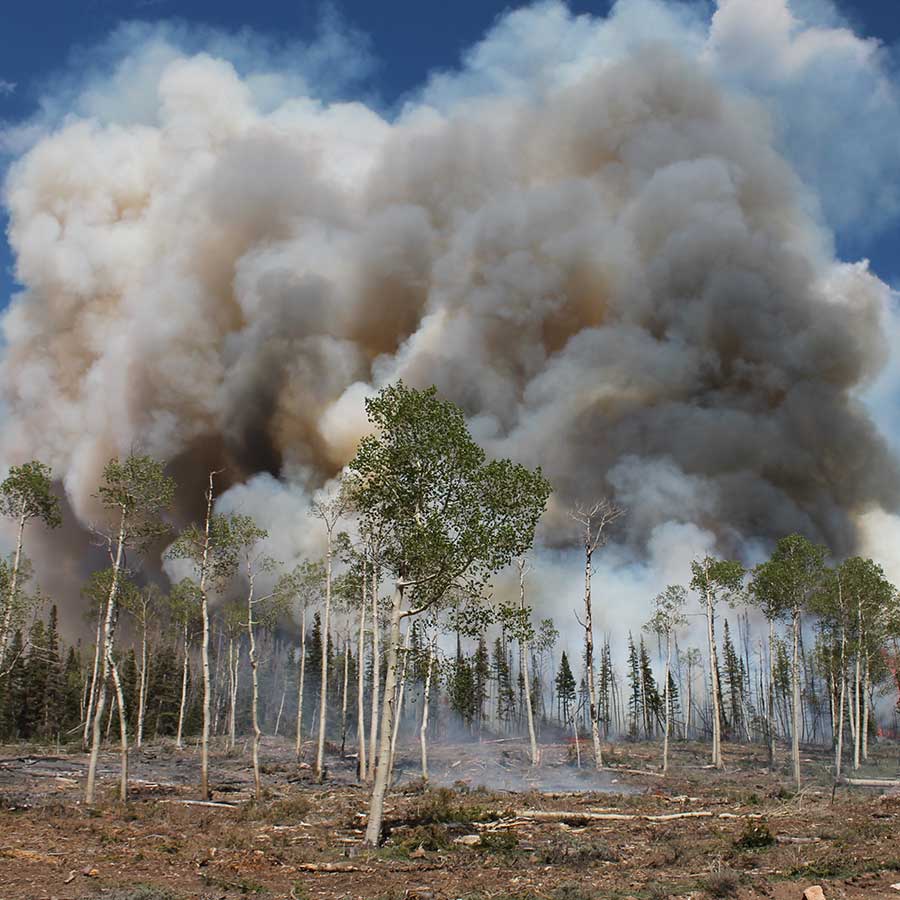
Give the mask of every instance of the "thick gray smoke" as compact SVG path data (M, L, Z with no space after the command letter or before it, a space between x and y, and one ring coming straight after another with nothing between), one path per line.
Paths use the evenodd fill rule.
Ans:
M813 177L801 178L785 156L803 135L782 129L773 83L755 93L726 66L778 54L785 71L767 70L793 89L834 58L871 70L874 51L843 28L801 28L782 0L766 0L776 14L766 32L751 0L723 0L710 26L681 5L622 0L607 21L573 17L559 4L545 4L504 17L458 72L437 76L394 117L353 102L321 103L295 80L213 54L180 52L160 37L134 45L114 75L85 89L73 115L39 133L10 169L5 189L18 276L25 287L6 312L0 378L6 411L0 455L7 463L41 457L60 475L73 510L84 522L96 514L91 498L105 460L134 446L169 461L183 482L183 516L191 514L207 466L225 459L232 491L224 503L256 512L271 529L283 560L316 544L304 515L305 499L346 464L365 425L363 398L394 378L439 389L467 411L475 435L492 452L543 466L557 490L541 539L559 547L571 537L563 510L569 502L611 492L629 511L617 558L646 554L666 570L674 556L713 547L749 555L757 544L797 529L844 552L858 545L862 518L900 507L900 470L859 394L887 360L888 288L861 264L835 260ZM745 26L743 56L732 49ZM849 175L839 188L859 196Z

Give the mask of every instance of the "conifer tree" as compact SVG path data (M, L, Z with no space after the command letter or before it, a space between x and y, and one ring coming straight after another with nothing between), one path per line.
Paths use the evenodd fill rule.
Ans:
M576 698L576 684L566 652L562 651L559 669L555 680L555 684L559 715L563 725L568 725L574 713L574 705Z

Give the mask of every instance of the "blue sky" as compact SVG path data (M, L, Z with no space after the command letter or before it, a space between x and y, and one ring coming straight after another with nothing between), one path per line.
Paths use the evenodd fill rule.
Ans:
M282 42L312 39L321 16L322 4L271 0L256 0L252 4L227 0L49 0L14 0L6 6L0 42L0 126L23 121L34 114L53 79L84 55L84 50L100 43L124 21L137 20L152 22L176 19L235 32L247 28ZM478 40L502 12L512 5L494 0L461 0L452 4L423 3L419 0L384 0L378 4L365 0L348 0L333 6L346 25L364 34L372 64L368 76L353 88L387 110L422 83L430 71L453 68L466 48ZM838 256L848 259L869 257L876 272L892 284L900 283L900 258L896 252L900 235L900 221L894 219L874 229L837 229ZM888 49L900 45L900 23L895 3L888 0L836 0L835 7L858 34L878 38ZM5 306L14 287L11 253L5 238L0 243L0 307ZM608 0L572 0L569 5L573 11L605 16L611 4ZM793 0L799 13L807 3L828 4L832 0Z

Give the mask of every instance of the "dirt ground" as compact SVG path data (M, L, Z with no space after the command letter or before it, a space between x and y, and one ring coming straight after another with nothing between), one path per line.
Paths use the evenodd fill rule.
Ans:
M824 751L804 754L807 785L798 797L789 788L788 772L766 773L763 748L726 745L726 772L707 769L706 746L678 743L672 749L670 774L664 779L648 770L659 764L657 745L617 744L609 748L608 769L599 774L575 767L570 745L545 746L539 773L529 770L524 745L511 741L434 748L434 785L426 792L414 778L415 747L400 760L406 770L388 801L386 845L374 852L360 851L368 792L353 782L353 763L332 753L328 784L313 784L308 766L296 764L290 742L268 739L264 746L266 802L251 803L249 758L244 748L212 756L212 781L219 806L196 805L197 753L176 754L171 746L155 744L132 756L133 799L126 806L114 801L117 759L113 752L103 759L103 802L89 810L80 801L86 758L81 754L13 747L0 748L0 900L82 900L202 900L225 898L417 900L593 900L597 898L734 897L801 898L805 887L821 885L827 898L900 897L900 839L900 795L888 789L832 785ZM898 778L898 744L884 742L860 777Z

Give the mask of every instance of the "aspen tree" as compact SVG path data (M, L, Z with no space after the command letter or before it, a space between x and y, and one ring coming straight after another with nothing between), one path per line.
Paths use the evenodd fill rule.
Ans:
M479 595L490 575L530 548L536 525L551 490L543 475L506 460L486 462L484 453L468 433L462 411L453 404L439 399L435 388L417 392L400 383L384 388L379 395L366 401L366 410L375 433L363 438L349 467L353 503L365 525L379 530L383 536L382 567L393 579L387 650L387 664L376 775L371 799L365 841L370 847L379 844L386 792L390 781L391 752L403 619L420 615L442 599L453 585L466 584L471 594Z
M113 652L113 640L119 612L119 587L125 573L125 551L134 548L140 552L168 531L160 517L172 502L175 487L173 479L165 475L163 465L147 456L130 455L123 462L114 457L104 468L103 479L96 496L113 518L108 527L99 526L94 529L105 543L111 562L109 589L106 599L103 632L102 668L98 689L84 802L91 805L94 801L96 772L99 755L108 679L112 675L116 695L120 728L121 769L120 778L120 799L127 800L128 743L125 705L121 681Z

